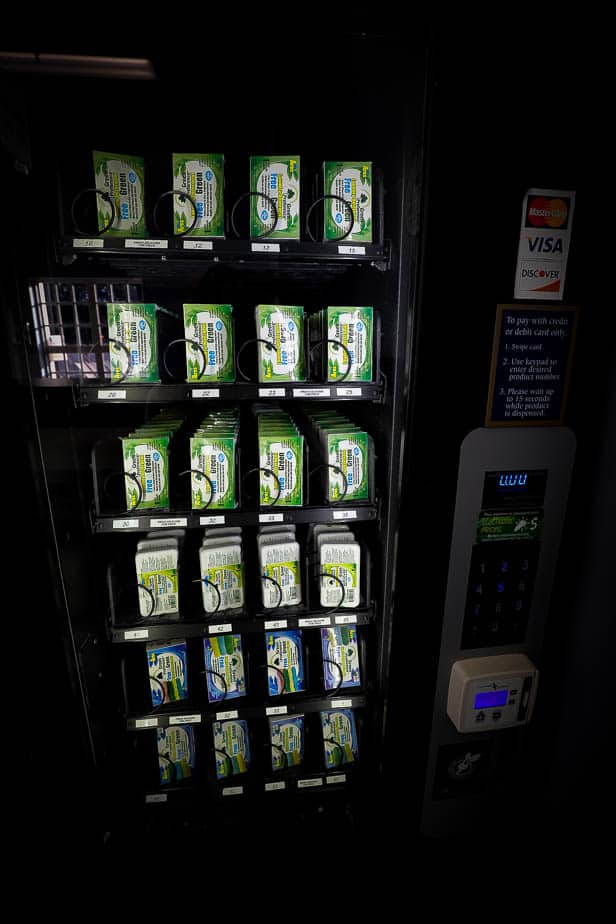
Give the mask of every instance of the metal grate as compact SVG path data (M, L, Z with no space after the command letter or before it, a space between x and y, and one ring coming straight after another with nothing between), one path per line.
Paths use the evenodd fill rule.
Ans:
M143 288L141 279L94 280L90 279L65 279L52 278L30 282L29 297L32 311L36 352L33 374L45 379L65 380L104 380L110 378L110 364L108 348L107 304L111 302L124 302L131 303L143 301Z

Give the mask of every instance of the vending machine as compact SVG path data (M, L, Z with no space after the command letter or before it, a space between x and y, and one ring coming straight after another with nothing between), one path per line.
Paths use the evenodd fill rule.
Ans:
M44 817L69 818L80 834L108 844L217 837L253 822L286 840L300 824L327 824L346 843L347 827L376 831L402 811L410 832L429 836L462 832L512 789L509 754L520 758L542 682L541 656L575 453L575 438L566 425L513 427L489 418L486 405L495 330L496 302L512 302L511 279L502 266L471 317L451 242L466 255L477 217L451 219L461 198L445 171L448 120L437 59L426 44L392 32L312 34L278 37L215 42L205 58L148 51L6 52L0 57L6 242L2 295L12 399L8 420L21 457L9 503L29 531L15 566L24 650L32 722L28 738L33 794L44 779L56 794L51 803L33 796Z

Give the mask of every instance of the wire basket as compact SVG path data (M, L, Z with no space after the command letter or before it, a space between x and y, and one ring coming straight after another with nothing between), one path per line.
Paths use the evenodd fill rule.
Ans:
M140 279L123 279L109 280L49 278L31 282L28 288L32 313L36 354L33 358L33 375L44 379L63 380L105 380L110 378L110 362L108 344L107 303L143 303L143 285Z

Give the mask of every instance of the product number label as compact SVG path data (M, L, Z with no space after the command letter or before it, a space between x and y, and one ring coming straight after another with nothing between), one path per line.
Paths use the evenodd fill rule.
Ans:
M353 624L357 621L357 617L352 615L339 615L335 617L335 625L342 625Z
M104 249L104 240L100 238L89 239L85 238L83 239L73 239L73 247L83 249Z
M352 708L353 703L352 699L332 699L331 704L332 708Z
M362 395L362 387L337 387L336 392L338 397L356 397Z
M197 399L220 398L220 388L204 388L202 389L192 389L192 399Z
M149 637L149 629L142 629L138 630L124 631L124 640L129 641L129 640L148 639Z
M213 251L213 242L209 241L183 240L183 249L186 250Z
M200 525L204 526L207 525L223 525L225 522L225 515L214 515L208 516L200 517Z
M285 397L287 391L283 388L259 388L258 391L259 397Z
M146 804L157 803L163 803L167 802L167 793L161 794L146 794L145 799Z
M281 620L266 620L264 623L264 630L287 629L288 624L286 618Z
M251 243L251 252L280 253L280 245L277 243Z
M137 517L137 519L129 519L113 520L112 525L113 530L129 529L138 529L140 525L140 521Z
M281 513L271 513L269 514L259 514L259 523L268 523L283 522L285 516Z
M326 784L337 784L346 782L346 774L336 774L326 778Z
M334 510L332 513L332 518L335 520L349 520L357 518L357 510Z
M274 707L267 707L265 711L266 711L266 716L286 715L288 711L287 706L278 706Z
M271 783L266 783L264 788L265 792L269 792L283 790L287 787L285 782L273 782Z
M348 255L365 255L366 251L365 246L349 245L338 245L338 253Z
M126 400L126 390L99 390L97 394L98 400L105 401L103 400L115 401Z
M208 630L209 634L232 633L232 624L228 623L229 624L216 624L210 625Z
M227 787L223 788L222 793L223 796L227 796L242 795L243 793L243 786L238 786L236 787Z
M231 710L229 711L216 713L216 720L221 721L237 719L238 717L238 710Z
M135 728L137 729L154 728L158 727L158 717L152 718L135 719Z

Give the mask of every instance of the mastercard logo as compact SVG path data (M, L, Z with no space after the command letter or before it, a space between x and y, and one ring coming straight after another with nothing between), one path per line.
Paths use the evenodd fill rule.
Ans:
M560 198L531 197L528 202L527 209L526 224L533 227L566 228L569 211L569 200Z

